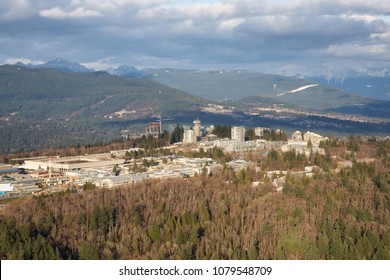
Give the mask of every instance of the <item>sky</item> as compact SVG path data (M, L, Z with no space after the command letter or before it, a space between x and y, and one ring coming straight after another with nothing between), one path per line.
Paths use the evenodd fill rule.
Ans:
M158 67L197 69L242 69L286 75L302 74L307 75L352 68L378 70L390 67L390 1L378 0L222 0L205 0L199 1L181 0L0 0L0 64L13 64L19 61L38 64L58 57L78 62L90 68L100 70L125 64L139 68Z

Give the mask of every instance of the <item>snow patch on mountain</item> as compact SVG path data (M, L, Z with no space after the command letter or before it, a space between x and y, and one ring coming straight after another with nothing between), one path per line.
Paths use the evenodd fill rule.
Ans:
M326 80L328 84L343 84L346 80L351 79L356 79L364 77L372 77L379 78L390 77L390 70L387 68L376 70L371 70L361 67L355 67L357 68L341 69L325 69L318 77L322 77Z
M318 86L318 84L312 84L310 85L306 85L290 91L282 93L277 94L277 96L282 96L287 94L291 94L303 91L310 88Z

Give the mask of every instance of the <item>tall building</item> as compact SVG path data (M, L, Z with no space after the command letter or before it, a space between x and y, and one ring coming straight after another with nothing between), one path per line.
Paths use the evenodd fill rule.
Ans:
M160 132L161 128L161 126L160 122L152 122L147 124L147 129L146 133L147 135L158 136Z
M232 127L231 130L231 139L241 143L244 142L245 142L245 127Z
M197 117L197 119L193 121L194 126L193 128L194 134L193 136L194 142L197 142L198 137L202 136L200 135L201 129L201 122Z
M194 131L192 130L187 130L184 132L183 139L183 143L194 143Z

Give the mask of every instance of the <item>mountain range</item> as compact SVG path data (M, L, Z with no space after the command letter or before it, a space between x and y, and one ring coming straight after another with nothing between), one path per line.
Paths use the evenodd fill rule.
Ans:
M172 123L191 123L194 118L200 117L204 123L256 126L283 127L289 129L305 129L309 127L321 130L349 133L390 133L390 122L376 122L367 126L363 121L353 121L354 116L337 118L327 115L341 113L390 119L390 102L357 95L319 82L298 77L290 77L235 70L215 70L137 69L133 67L121 67L107 71L93 71L75 62L57 59L41 65L0 65L0 134L1 152L57 146L94 143L98 141L106 141L120 137L120 130L131 127L142 131L146 122L154 121L159 117L175 119ZM266 113L257 113L259 108Z
M0 152L7 152L20 149L36 149L53 146L65 146L77 144L90 144L99 141L106 141L119 138L121 129L128 128L130 124L154 121L162 114L165 118L172 116L178 117L193 112L201 112L201 107L208 102L203 99L153 81L131 77L121 77L111 75L105 72L71 73L45 68L30 68L18 66L6 65L0 67Z
M380 71L350 70L345 72L337 73L331 73L327 72L322 75L319 75L309 78L320 83L326 84L346 91L358 93L362 95L382 100L390 101L390 74L388 69L384 69Z
M305 83L299 83L299 80L307 80L316 82L329 88L338 89L349 93L353 93L367 97L381 100L390 101L390 70L387 68L376 70L369 70L362 68L354 69L324 69L320 74L304 76L298 74L294 77L289 77L274 75L270 75L242 70L238 71L227 70L203 71L203 74L221 73L227 76L236 74L247 75L245 83L250 80L257 79L253 75L259 75L258 80L262 80L252 86L248 93L244 92L244 98L261 94L266 90L270 93L276 91L280 92L288 89L284 88L285 82L290 85L287 88L291 90L291 86L300 86ZM205 80L199 77L202 71L196 70L160 69L138 69L133 66L121 65L115 69L111 67L103 70L111 75L137 77L145 77L187 90L182 84L187 82L187 77L179 77L178 75L192 74L197 73L201 82L207 82L203 85L208 87L207 83L209 77ZM95 72L95 70L86 67L76 62L67 60L60 58L55 59L39 65L18 63L15 65L34 68L51 68L66 72L82 73ZM206 94L200 84L192 93L202 96L202 94L208 98L215 99L237 99L237 91L233 94L225 94L221 93L222 89L210 95ZM231 87L227 87L235 90L242 88L236 83ZM236 78L241 79L241 77L235 76L233 82L237 82ZM176 77L170 77L166 74L171 74ZM280 83L284 79L288 80ZM252 77L247 76L252 74Z

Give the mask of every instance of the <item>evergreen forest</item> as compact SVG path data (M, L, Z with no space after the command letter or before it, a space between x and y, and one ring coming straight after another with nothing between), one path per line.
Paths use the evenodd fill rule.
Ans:
M338 259L390 259L390 141L371 140L365 143L358 138L350 138L347 142L329 141L320 144L327 150L325 155L314 154L307 158L289 152L285 153L273 151L261 159L253 158L258 168L250 168L236 172L226 167L220 174L203 174L187 179L150 180L125 187L110 189L99 189L91 187L80 193L65 192L46 196L33 197L8 203L0 212L0 259L208 259ZM290 170L285 176L283 190L277 193L271 183L282 175L265 176L267 170L286 169ZM290 171L313 163L318 167L313 176L296 176ZM347 157L353 165L339 168L334 157ZM373 161L362 160L373 157Z

